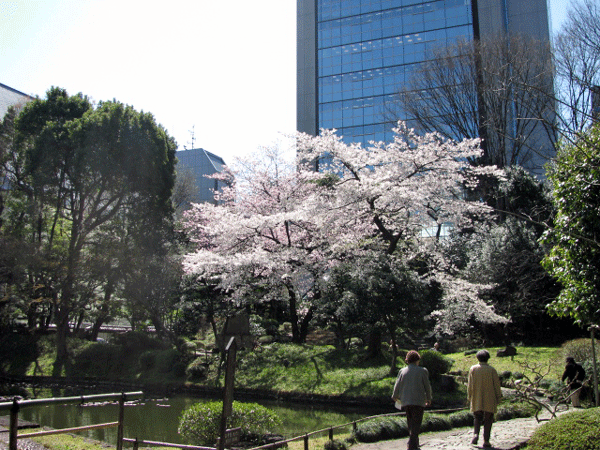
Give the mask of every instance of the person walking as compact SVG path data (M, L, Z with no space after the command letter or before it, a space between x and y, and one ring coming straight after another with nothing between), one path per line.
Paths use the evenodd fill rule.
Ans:
M497 371L487 363L491 354L486 350L481 350L476 354L479 364L472 366L469 371L467 391L470 409L474 416L474 434L471 443L477 444L482 423L484 430L483 436L484 440L483 447L491 447L490 441L492 424L497 408L502 396L499 377Z
M576 363L573 357L567 357L565 369L562 378L563 383L566 379L568 384L572 405L577 408L581 407L580 400L580 395L582 388L582 384L585 379L586 374L584 369L581 365Z
M400 404L402 410L406 411L406 417L409 434L408 446L408 450L419 450L419 435L425 407L430 405L432 400L432 392L427 369L419 366L419 362L421 358L417 351L409 351L406 356L405 360L407 367L401 369L399 373L393 389L392 399Z

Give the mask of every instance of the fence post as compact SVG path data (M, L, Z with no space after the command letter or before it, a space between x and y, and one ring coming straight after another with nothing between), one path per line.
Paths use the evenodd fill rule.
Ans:
M309 450L309 436L307 433L304 437L304 450Z
M333 427L330 427L329 432L329 440L332 441L333 441L334 434L333 433Z
M18 430L18 416L20 407L17 399L15 397L13 400L13 405L10 410L10 418L9 441L9 450L17 450Z
M116 450L122 450L123 446L124 428L124 411L125 393L123 393L119 400L119 413L118 422L117 437Z
M138 439L137 436L133 444L133 450L138 450L139 442L138 444Z

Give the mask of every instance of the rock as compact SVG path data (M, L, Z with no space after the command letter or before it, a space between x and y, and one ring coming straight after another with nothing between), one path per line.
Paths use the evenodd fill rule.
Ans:
M498 350L496 356L499 357L516 356L517 352L516 348L512 346L507 346L503 349Z

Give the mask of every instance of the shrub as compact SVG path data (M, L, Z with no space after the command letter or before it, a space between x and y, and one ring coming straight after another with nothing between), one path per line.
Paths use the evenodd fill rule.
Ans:
M186 375L189 380L194 381L199 381L207 378L208 372L208 368L203 358L197 358L187 367L186 371Z
M563 361L570 356L583 365L585 363L593 360L591 339L582 338L565 342L562 347ZM597 357L600 357L600 344L596 341L595 349Z
M521 418L530 417L535 415L536 409L534 406L526 403L507 403L499 406L498 410L496 414L496 420L502 421L505 420L509 420L517 418Z
M453 413L448 416L448 420L449 420L453 428L465 427L473 425L474 418L472 413L468 410L464 410Z
M324 450L347 450L347 447L345 442L340 440L329 440L325 442L324 446Z
M583 411L578 411L562 415L556 419L543 425L536 429L528 443L527 450L560 450L564 449L579 450L600 450L600 418L600 411L596 408Z
M449 372L453 364L453 360L436 351L425 350L420 353L421 357L420 365L428 369L431 379L438 379L440 376Z
M140 355L139 359L139 363L140 367L143 371L147 371L153 369L155 365L156 360L155 359L155 352L153 351L145 351Z
M207 445L214 445L219 434L223 403L216 402L196 403L182 412L180 419L178 431L185 439L196 444ZM232 414L228 419L227 428L241 427L244 438L266 433L276 426L280 424L280 420L272 410L255 403L242 403L234 401L232 405Z
M499 377L501 381L506 381L510 379L512 374L510 371L506 370L499 373Z
M436 414L426 414L422 423L421 431L425 432L444 431L452 429L452 425L451 422L447 416Z
M134 353L139 354L147 350L165 349L170 345L142 331L130 331L122 334L117 334L113 336L112 340L115 344L124 348L126 353L130 354Z
M179 353L175 348L171 349L156 351L155 354L155 368L157 372L162 373L168 373L172 371L174 366L179 359Z
M122 374L121 359L121 349L110 344L92 343L80 350L74 357L72 366L68 370L68 375L78 377L101 377L110 379L119 378Z
M408 436L408 428L405 419L397 417L384 417L363 422L358 424L355 433L355 438L361 442L376 442L382 440L402 438Z

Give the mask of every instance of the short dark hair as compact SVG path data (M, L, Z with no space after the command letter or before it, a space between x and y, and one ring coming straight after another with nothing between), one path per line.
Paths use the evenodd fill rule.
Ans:
M415 363L421 359L419 353L416 351L412 350L408 352L405 359L406 363L409 364Z
M479 362L486 362L489 360L490 356L489 352L486 350L481 350L477 352L476 356Z

